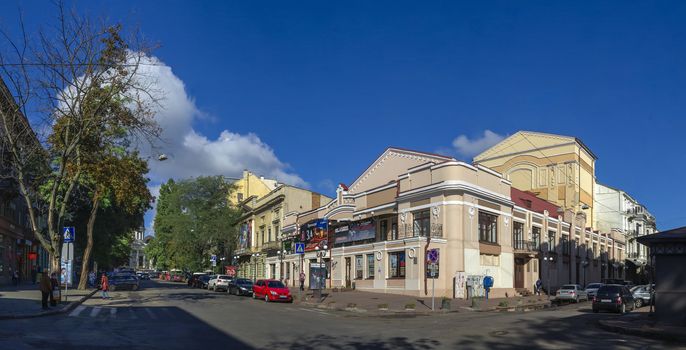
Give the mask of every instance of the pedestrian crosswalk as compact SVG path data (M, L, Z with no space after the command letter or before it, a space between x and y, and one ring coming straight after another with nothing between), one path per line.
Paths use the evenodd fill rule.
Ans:
M178 312L167 308L151 307L153 308L141 307L118 307L90 306L80 305L73 310L67 315L70 317L100 319L112 319L135 320L141 319L150 320L171 320L183 317L183 313Z

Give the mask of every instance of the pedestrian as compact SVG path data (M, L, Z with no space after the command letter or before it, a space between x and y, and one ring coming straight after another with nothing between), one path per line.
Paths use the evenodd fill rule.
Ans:
M19 279L19 274L17 269L15 269L13 275L13 281L16 287L17 286L18 286L20 282Z
M104 273L103 272L101 279L101 283L102 299L111 299L111 298L108 293L109 287L109 281L107 275Z
M300 286L300 290L303 291L304 291L305 277L305 273L301 271L299 275Z
M55 272L52 272L50 275L51 288L50 299L50 305L52 306L56 306L60 288Z
M42 309L44 310L48 309L48 298L53 299L51 298L52 290L52 285L49 277L48 274L44 273L42 274L41 275L40 283L39 285L42 296L41 300L42 302Z
M535 283L535 293L540 296L541 295L542 283L541 279L539 277Z

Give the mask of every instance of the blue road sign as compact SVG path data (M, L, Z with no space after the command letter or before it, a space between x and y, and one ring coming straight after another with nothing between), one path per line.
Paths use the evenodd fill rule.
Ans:
M213 262L216 262L217 258L216 255L211 255L211 259L209 259Z
M73 243L75 238L75 228L73 227L64 227L63 236L63 242L66 243Z
M427 255L427 259L430 263L434 264L438 263L439 259L439 253L438 249L432 249L428 251Z
M305 245L304 243L296 242L295 246L295 250L296 254L304 254L305 252Z

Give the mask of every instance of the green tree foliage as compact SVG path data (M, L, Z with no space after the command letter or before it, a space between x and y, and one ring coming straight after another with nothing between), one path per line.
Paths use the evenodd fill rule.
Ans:
M209 257L213 254L226 257L230 256L235 247L237 232L234 224L240 214L239 210L229 205L228 196L233 187L220 176L202 177L177 182L170 180L161 187L154 227L156 237L146 248L146 254L154 260L157 267L167 269L176 268L191 271L204 270L210 266Z

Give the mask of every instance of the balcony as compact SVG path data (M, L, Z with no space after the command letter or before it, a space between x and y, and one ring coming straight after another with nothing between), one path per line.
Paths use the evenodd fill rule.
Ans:
M513 248L515 254L537 254L540 248L536 241L518 240L513 240Z
M420 227L416 227L412 224L408 224L400 225L398 235L398 239L402 239L416 237L426 237L428 232L432 238L443 238L442 224L436 223L431 225L430 223L429 232L423 231Z

